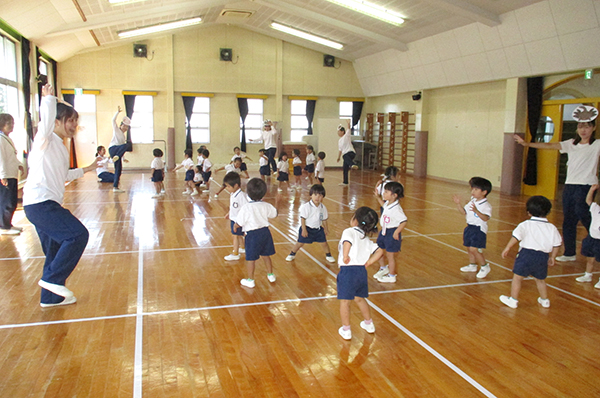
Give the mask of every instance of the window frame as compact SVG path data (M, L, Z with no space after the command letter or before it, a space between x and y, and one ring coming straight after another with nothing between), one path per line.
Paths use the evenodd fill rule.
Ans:
M131 138L133 144L146 144L154 142L154 95L136 95L134 106L134 110L131 119ZM149 98L152 108L150 112L146 111L136 110L137 106L141 106L139 101L142 97L144 99ZM145 133L150 137L149 141L147 138L140 139L136 137L145 137Z
M345 120L349 119L351 124L352 122L352 106L353 102L351 101L339 101L338 111L339 115L339 118ZM361 123L360 118L356 126L353 131L353 136L360 136L360 125ZM342 104L350 104L350 114L342 113Z
M290 102L290 141L295 142L303 142L302 137L308 135L308 121L306 117L306 108L307 100L293 99ZM299 124L299 126L304 125L307 127L294 127L299 120L303 120ZM298 109L302 109L302 112L298 111ZM295 103L298 106L294 106ZM303 119L298 119L301 117ZM296 111L294 110L296 107Z
M264 99L260 98L247 98L248 104L248 114L246 118L246 128L245 126L246 140L248 143L251 139L253 143L262 143L262 132L264 117ZM251 112L252 103L259 103L253 101L260 101L261 105L261 112ZM258 124L248 126L248 117L251 117L250 121L256 120ZM239 132L240 140L241 142L242 126L242 121L240 116L240 128Z
M194 107L192 112L192 116L190 122L192 144L209 144L211 139L210 106L210 97L195 97L194 102ZM206 115L208 122L207 126L198 125L194 125L194 121L199 120L193 116L196 115ZM195 108L203 102L206 102L208 106L208 111L197 112ZM196 139L198 134L202 134L204 131L206 135L205 140L200 139ZM187 119L186 121L186 129L187 127Z

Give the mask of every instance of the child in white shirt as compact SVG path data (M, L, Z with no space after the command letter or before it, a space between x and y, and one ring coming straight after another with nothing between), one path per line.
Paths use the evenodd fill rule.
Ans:
M237 157L233 161L233 162L227 165L226 166L215 171L215 173L220 170L225 169L227 173L227 174L232 172L238 174L238 177L242 172L241 168L242 162L242 158ZM222 191L226 189L226 187L224 183L213 197L217 198Z
M230 226L233 239L233 252L223 258L227 261L235 261L240 259L240 254L245 254L244 243L244 232L237 222L240 209L249 202L249 200L245 192L241 191L241 183L240 174L235 172L228 172L223 179L223 186L230 194L230 207L229 211L225 216L225 218L230 220Z
M212 172L211 171L212 163L209 159L210 152L206 149L203 152L203 157L204 159L202 167L202 175L205 187L208 193L210 189L210 180Z
M267 270L267 279L272 283L276 281L270 256L275 255L275 250L272 237L268 227L270 218L276 217L278 213L277 209L281 195L277 195L275 207L267 202L263 202L262 199L267 191L267 185L262 179L254 178L247 183L247 194L251 201L242 207L238 213L236 222L234 228L241 226L246 234L246 246L245 250L248 278L240 280L241 285L250 288L255 288L254 273L256 260L262 257L265 263Z
M320 151L317 156L319 160L318 161L316 165L315 172L315 176L320 183L323 184L325 179L324 173L325 171L325 167L324 160L326 156L325 152Z
M285 186L286 192L289 185L289 166L288 157L286 152L281 152L279 160L277 164L277 170L278 174L277 179L279 182L278 192L282 192Z
M369 306L365 299L368 297L368 278L366 268L377 261L382 255L382 250L367 237L376 230L378 220L377 213L369 207L360 207L355 213L350 223L351 227L343 231L338 248L339 253L338 260L340 271L337 277L337 297L340 302L340 312L342 324L338 331L343 339L350 340L352 336L350 325L350 304L353 299L358 306L364 318L360 324L361 328L370 333L375 333L375 327L371 318Z
M266 153L265 149L260 149L259 152L259 172L262 180L264 181L265 177L269 177L271 174L269 164L269 160L266 154Z
M304 169L307 173L307 177L305 177L309 179L309 184L312 185L313 183L313 178L315 170L316 158L314 152L314 147L311 145L307 145L307 149L306 164L304 168Z
M297 188L301 188L301 183L302 169L301 164L302 166L302 161L300 158L300 150L298 149L294 149L293 152L293 173L295 178L294 185Z
M113 162L111 158L105 156L106 154L106 150L104 146L97 146L96 158L100 157L101 159L97 161L97 166L96 171L98 179L98 182L105 183L114 183L114 179L115 177L114 173L108 172L108 164Z
M172 171L176 171L182 168L185 170L185 186L186 190L182 193L185 195L191 194L192 195L196 195L198 194L195 188L193 178L194 180L194 163L192 159L192 150L187 148L184 152L184 159L181 164L175 167Z
M151 196L154 198L159 198L164 192L164 162L162 159L163 155L164 155L162 150L156 147L153 151L154 158L151 164L151 167L153 170L152 178L151 179L154 184L155 190L155 195Z
M598 184L593 184L590 188L586 198L586 203L590 206L591 220L589 234L582 242L581 254L586 257L586 270L583 276L576 278L576 281L581 282L592 282L592 274L594 265L594 261L600 261L600 205L598 204L600 200L600 195L596 194L596 199L594 202L594 196L599 186ZM594 287L600 290L600 279Z

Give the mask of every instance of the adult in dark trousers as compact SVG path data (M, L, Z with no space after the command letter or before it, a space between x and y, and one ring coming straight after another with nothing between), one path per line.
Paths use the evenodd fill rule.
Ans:
M113 185L113 192L121 193L126 191L119 188L120 177L122 172L122 165L123 157L126 152L132 152L132 144L129 132L131 121L129 117L125 116L122 120L120 124L117 124L117 120L119 113L123 111L119 105L118 109L112 120L113 132L113 136L109 146L109 154L112 159L114 164L115 174ZM129 134L126 138L125 133Z
M17 151L14 144L9 135L13 131L14 125L14 119L10 114L0 113L0 235L19 235L23 228L12 226L12 219L17 206L18 194L18 175L19 171L23 172L23 166L17 158Z

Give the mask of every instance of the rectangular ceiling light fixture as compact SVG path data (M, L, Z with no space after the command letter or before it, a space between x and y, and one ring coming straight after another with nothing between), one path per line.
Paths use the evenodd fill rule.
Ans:
M159 32L194 25L198 24L202 21L201 17L196 17L194 18L186 19L154 25L139 28L128 30L118 32L119 38L127 38Z
M120 5L126 3L133 3L145 1L147 0L109 0L107 1L111 4L115 4Z
M337 4L355 11L397 26L400 26L405 20L403 16L393 11L385 9L385 8L369 2L360 0L326 0L332 3Z
M310 33L293 28L273 21L270 26L274 29L307 40L323 45L339 50L343 50L343 44L318 36L314 35Z

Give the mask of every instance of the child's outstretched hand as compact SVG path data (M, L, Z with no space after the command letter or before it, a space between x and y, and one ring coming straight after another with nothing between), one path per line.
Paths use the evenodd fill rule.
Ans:
M460 205L462 203L462 199L459 195L455 194L452 197L453 200L455 204Z
M378 198L379 196L379 194L376 188L373 190L373 195Z

